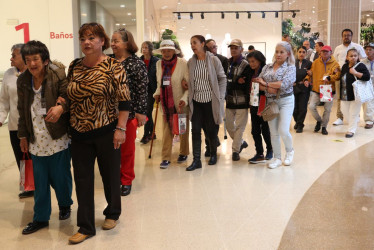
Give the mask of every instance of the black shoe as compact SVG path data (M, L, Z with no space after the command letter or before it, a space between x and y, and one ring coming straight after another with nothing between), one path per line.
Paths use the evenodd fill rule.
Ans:
M202 166L201 161L196 161L194 160L190 166L186 168L186 171L194 171L196 169L202 168Z
M188 156L180 155L179 156L177 160L178 163L182 163L186 161Z
M126 196L130 194L131 192L131 187L133 186L129 185L122 185L121 188L121 196Z
M141 140L139 141L143 144L147 144L149 141L149 136L143 136Z
M296 133L302 133L303 131L303 127L302 126L298 126L296 130Z
M319 131L321 128L321 123L319 122L317 122L315 127L314 132L319 132Z
M206 157L210 157L210 150L208 149L206 149L204 156Z
M170 164L170 161L164 160L163 160L160 165L160 168L163 169L167 169Z
M232 160L235 161L239 161L240 159L239 153L237 152L233 152L232 155Z
M212 154L209 160L208 165L215 165L217 162L217 154Z
M266 162L265 157L264 159L264 155L262 155L256 154L256 155L247 161L252 164L262 163Z
M296 123L293 128L296 130L297 130L298 126L298 124Z
M328 135L328 132L325 127L322 127L322 134L324 135Z
M18 195L20 199L24 198L33 197L34 195L34 191L26 191L22 192Z
M354 133L350 132L348 133L346 133L345 136L347 138L352 138L354 135Z
M70 206L65 207L61 206L58 207L60 208L59 215L59 220L65 220L69 218L70 218L71 213L71 209Z
M248 147L248 145L246 141L243 141L242 146L241 144L239 153L241 153L243 149Z
M42 222L34 221L30 223L23 229L22 234L26 235L29 234L33 233L43 228L48 226L49 224L49 222L48 221Z
M266 160L271 160L273 157L273 151L272 150L268 150L265 157Z

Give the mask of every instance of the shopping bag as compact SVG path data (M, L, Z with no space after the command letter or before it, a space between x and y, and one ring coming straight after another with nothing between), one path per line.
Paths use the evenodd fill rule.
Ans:
M371 79L368 81L366 81L358 80L356 77L356 81L352 84L353 86L354 93L355 99L356 101L360 101L361 103L365 103L374 99L374 91Z
M257 106L255 107L259 106L259 83L255 82L252 82L251 86L250 99L250 105L253 106Z
M320 85L320 101L323 102L331 102L333 101L332 92L332 86L330 85Z
M24 153L23 156L22 160L20 162L20 191L31 191L35 190L34 180L33 169L33 164L29 154Z
M176 135L181 135L185 133L186 131L186 126L187 121L186 114L173 114L173 134Z
M264 109L266 105L266 96L262 95L261 94L259 102L257 115L261 116L261 113Z

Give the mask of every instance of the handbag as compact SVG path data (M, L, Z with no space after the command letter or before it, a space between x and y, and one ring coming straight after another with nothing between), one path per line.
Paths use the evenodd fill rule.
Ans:
M280 112L279 107L275 101L268 103L264 109L261 113L261 115L264 121L270 121L274 119L278 116ZM280 90L278 90L277 95L275 100L278 100L280 96Z
M363 103L370 101L373 99L374 99L374 91L371 79L368 81L366 81L358 80L356 76L355 77L356 81L353 84L352 83L354 92L355 100L360 102ZM359 63L358 63L353 67L355 68Z
M33 169L33 164L31 159L29 153L24 153L23 156L22 160L20 162L20 191L31 191L35 190L34 180Z
M250 105L255 107L259 106L259 83L255 82L252 82L251 86L250 99Z
M320 87L320 102L331 102L333 101L332 92L332 86L330 85L322 85L318 86Z
M176 135L181 135L185 133L186 131L186 126L187 121L186 114L173 114L173 134Z

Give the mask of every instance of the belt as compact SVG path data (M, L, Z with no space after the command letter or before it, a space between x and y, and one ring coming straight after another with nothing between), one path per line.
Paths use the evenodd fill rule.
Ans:
M293 92L291 92L289 93L280 95L280 97L278 98L282 98L287 97L293 95ZM270 96L272 97L268 97L266 98L272 99L276 99L276 96Z

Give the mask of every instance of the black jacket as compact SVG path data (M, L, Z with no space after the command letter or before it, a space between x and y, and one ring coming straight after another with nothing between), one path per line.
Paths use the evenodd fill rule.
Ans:
M348 72L350 68L348 63L345 63L342 68L340 81L341 79L340 90L340 96L342 100L352 101L355 100L353 89L353 85L352 84L356 81L355 76ZM359 63L355 69L358 72L363 73L363 76L360 78L357 77L358 80L367 81L371 80L370 79L370 74L367 68L363 63ZM346 81L345 79L346 85L344 89L344 84L342 84L342 79L346 74ZM343 95L345 90L346 90L347 98L344 98Z
M229 62L228 58L226 58L226 57L219 54L214 55L217 56L219 59L221 63L225 73L226 75L227 73Z
M226 108L233 109L245 109L249 108L249 103L250 83L251 79L250 78L250 73L251 69L248 63L244 58L239 62L233 62L231 57L228 62L230 66L228 66L227 71L227 80L226 103ZM238 83L238 80L243 77L246 82L242 84Z
M149 81L148 84L148 94L149 96L153 96L157 88L157 84L156 69L156 63L160 59L154 56L151 56L149 64L147 68L148 73L147 73ZM140 59L144 61L144 56L141 56Z
M304 79L307 75L307 70L310 70L312 65L312 62L308 60L304 59L302 61L301 68L299 65L299 59L297 59L295 63L296 71L296 81L294 87L294 93L296 94L300 92L305 92L310 91L308 86L306 88L303 82Z

